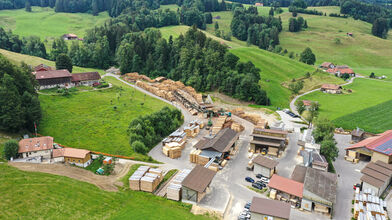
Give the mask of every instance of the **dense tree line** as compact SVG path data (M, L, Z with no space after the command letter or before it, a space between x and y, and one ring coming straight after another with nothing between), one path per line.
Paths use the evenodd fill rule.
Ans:
M160 111L144 116L132 120L128 128L128 132L130 137L129 142L131 146L135 152L143 154L147 154L157 143L181 126L183 120L181 112L177 109L172 109L168 107L163 107Z
M379 37L386 38L389 28L392 27L392 10L381 6L372 4L368 4L353 0L346 0L341 2L341 6L340 13L349 15L356 19L371 23L373 24L372 30L372 34Z
M257 104L268 105L269 101L264 90L261 89L258 83L260 79L260 70L255 67L251 62L245 63L240 62L238 57L228 52L227 47L207 37L194 26L187 31L185 35L181 35L174 40L170 37L169 42L162 38L159 30L148 29L143 32L135 33L130 33L124 36L117 52L117 59L122 73L133 72L138 72L143 73L151 77L164 76L174 80L179 80L199 91L207 91L218 90L226 94L242 100L256 102Z
M265 6L274 6L283 7L287 7L291 4L292 0L231 0L231 2L234 2L242 4L251 4L253 5L257 3L262 3L264 7Z
M250 44L256 45L263 49L269 49L274 47L279 44L279 33L282 29L282 22L280 18L275 18L271 16L266 17L258 15L257 8L252 6L247 9L240 7L235 8L234 13L233 19L231 23L231 28L232 34L240 40L246 41Z
M348 18L348 16L346 15L344 15L336 13L330 13L329 16L332 17L344 18Z
M0 48L3 49L19 53L21 53L44 58L48 58L47 57L46 49L44 44L40 39L40 38L36 36L24 37L21 40L18 35L13 34L12 31L5 31L1 26L0 28Z
M315 10L316 9L308 10L310 9L299 8L294 6L290 6L289 8L289 12L301 13L304 14L317 15L321 16L324 15L323 12Z
M290 18L289 21L289 31L292 32L298 32L302 30L303 28L307 28L308 27L307 22L306 20L301 17L297 17L299 18Z
M33 131L34 127L34 122L37 123L41 118L41 112L40 103L35 88L37 84L31 72L31 69L25 64L23 64L19 67L13 64L0 54L0 130L12 132L25 131Z

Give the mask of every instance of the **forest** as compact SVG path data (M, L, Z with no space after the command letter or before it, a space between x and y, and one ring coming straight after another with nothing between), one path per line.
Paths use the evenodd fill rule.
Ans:
M13 64L0 54L0 97L2 97L0 100L0 130L3 131L15 132L22 131L33 131L34 127L34 123L38 123L41 118L41 108L35 88L37 84L35 78L31 73L31 69L25 64L23 64L19 67Z
M231 28L232 34L240 40L246 41L250 44L256 45L260 48L265 49L272 49L279 44L279 33L282 29L282 23L281 19L270 16L267 17L258 15L257 8L252 6L247 9L240 7L236 7L234 11L234 15L231 24Z

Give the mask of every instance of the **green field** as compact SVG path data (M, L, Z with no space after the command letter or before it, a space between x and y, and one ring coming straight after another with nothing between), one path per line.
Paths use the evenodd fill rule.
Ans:
M322 16L298 14L306 19L309 27L304 31L293 33L288 31L288 21L292 14L287 12L280 15L283 22L283 31L279 34L281 46L289 51L292 51L299 54L307 47L311 48L315 54L317 59L316 64L320 64L326 61L333 62L337 64L346 64L350 66L357 72L367 76L373 71L379 76L384 75L388 76L388 80L392 80L392 59L389 58L392 56L392 33L390 32L387 39L381 39L371 35L371 24L359 20L329 17L330 16ZM317 7L316 10L328 13L326 14L339 12L339 7ZM353 33L353 37L346 36L347 31ZM340 39L341 44L336 44L334 39Z
M140 116L152 113L168 105L163 102L142 93L111 77L105 77L106 81L113 84L113 88L97 91L81 92L72 94L70 97L41 95L39 97L43 111L43 117L38 128L38 132L43 135L53 136L56 142L70 147L81 148L96 151L127 156L134 156L138 159L145 160L145 156L134 153L129 144L127 129L131 120ZM143 107L140 103L144 103Z
M392 105L392 100L374 106L369 108L364 109L344 116L336 119L333 121L337 126L341 127L345 127L353 129L354 128L359 127L367 131L370 131L376 133L380 133L386 130L392 129L392 117L391 113Z
M11 30L16 34L24 37L33 35L38 36L43 40L50 40L54 38L59 37L67 33L73 33L80 37L84 37L87 30L93 28L94 26L103 24L109 17L107 12L103 12L96 16L91 15L93 14L81 13L55 13L53 9L49 8L36 7L32 7L33 12L29 13L23 9L13 10L0 10L0 27Z
M341 94L328 94L318 91L301 97L301 100L307 100L318 101L320 104L320 116L324 116L334 121L337 127L342 127L346 129L353 129L357 127L365 129L370 132L379 132L392 128L391 126L392 116L390 112L391 106L391 101L392 97L390 96L392 89L392 83L387 81L383 81L357 78L353 83L344 87L344 89L351 89L353 93Z
M60 176L42 173L21 171L6 164L0 164L1 175L0 176L0 190L2 193L0 205L0 219L187 219L191 220L196 219L209 219L205 216L196 216L190 213L190 206L155 196L149 193L131 191L109 192L102 190L91 184Z
M12 62L18 65L22 62L24 62L27 64L32 66L32 67L36 66L40 64L45 64L52 67L55 67L55 62L51 61L41 58L33 56L17 53L1 49L0 50L0 54L4 55L4 56ZM103 75L104 71L99 69L86 68L82 67L73 66L73 73L86 72L92 72L96 71Z

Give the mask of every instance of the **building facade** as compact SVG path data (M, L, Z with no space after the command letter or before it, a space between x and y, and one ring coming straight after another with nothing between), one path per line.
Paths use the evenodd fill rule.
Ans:
M19 146L18 153L23 157L21 158L36 157L41 157L45 159L50 159L52 154L53 144L53 137L46 136L44 137L40 137L23 139L19 141Z

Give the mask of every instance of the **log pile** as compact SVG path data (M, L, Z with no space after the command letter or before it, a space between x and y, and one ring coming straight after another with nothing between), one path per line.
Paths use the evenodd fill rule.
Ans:
M140 75L136 72L132 72L134 73L127 73L122 76L123 79L130 82L135 82L139 80L143 81L154 82L154 80L150 80L152 79L144 75Z

